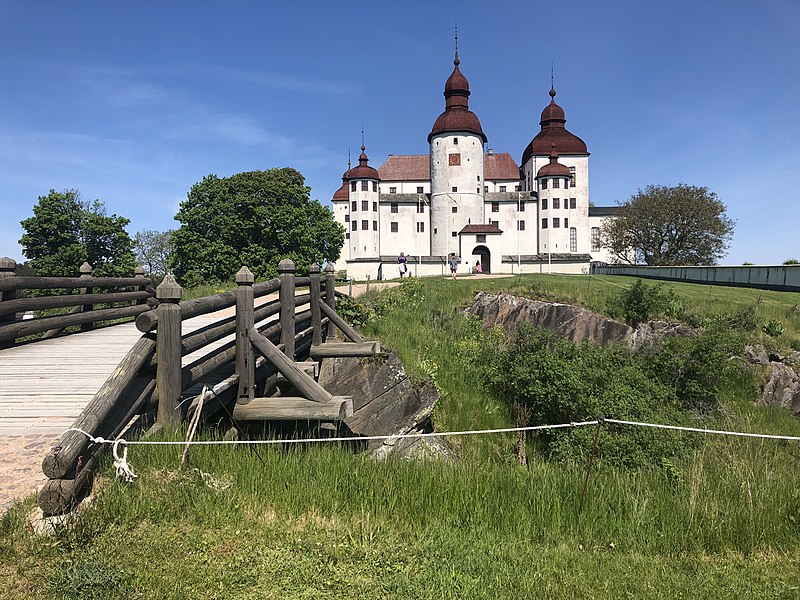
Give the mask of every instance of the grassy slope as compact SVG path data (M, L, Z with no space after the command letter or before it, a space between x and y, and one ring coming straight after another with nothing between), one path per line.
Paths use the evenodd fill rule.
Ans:
M45 540L30 537L21 526L24 505L7 515L0 530L0 598L325 598L358 597L366 598L675 597L796 597L800 592L800 475L793 469L800 455L796 444L736 439L711 440L671 469L614 470L599 464L580 520L576 512L584 469L537 463L528 471L512 465L513 438L509 436L471 437L458 444L464 459L458 466L374 462L340 449L295 451L194 448L191 463L231 487L217 492L194 471L178 472L180 450L133 447L128 458L142 478L132 486L109 484L78 530ZM412 373L433 374L444 395L436 414L437 428L444 430L508 425L506 407L480 392L475 372L464 368L469 326L457 313L477 289L537 289L599 307L615 286L596 279L552 276L502 280L429 280L410 304L395 306L369 329L399 352ZM701 310L720 310L709 298L755 308L785 317L788 330L797 335L792 313L798 294L675 285ZM733 394L720 426L800 435L799 423L782 410L758 410Z

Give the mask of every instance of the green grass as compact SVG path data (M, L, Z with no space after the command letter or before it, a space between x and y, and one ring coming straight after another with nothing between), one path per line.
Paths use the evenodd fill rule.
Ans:
M461 459L455 464L372 461L345 448L194 447L190 463L205 474L178 468L181 449L131 446L128 458L140 478L131 485L105 480L98 500L86 510L78 528L51 538L35 538L25 531L23 516L30 503L17 506L0 523L0 598L660 598L800 597L800 449L795 442L704 437L684 456L655 468L619 469L597 460L581 515L578 510L586 465L551 463L534 454L529 469L515 465L513 435L461 437L454 445ZM557 297L602 309L617 286L634 280L572 276L534 276L508 279L426 280L382 300L384 312L365 329L398 352L415 379L432 376L442 396L434 416L437 429L446 430L507 426L511 419L505 404L481 391L477 368L467 368L475 326L459 313L478 289ZM761 320L783 314L791 336L798 327L790 316L799 294L675 284L679 294L705 315L748 306L758 307ZM785 410L756 408L750 396L757 373L726 386L724 410L702 425L730 429L800 435L800 423Z

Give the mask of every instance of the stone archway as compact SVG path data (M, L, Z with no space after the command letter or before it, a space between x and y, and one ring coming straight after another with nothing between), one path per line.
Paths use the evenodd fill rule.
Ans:
M482 269L482 273L486 274L491 272L491 255L490 251L486 246L478 245L472 251L473 260L480 261Z

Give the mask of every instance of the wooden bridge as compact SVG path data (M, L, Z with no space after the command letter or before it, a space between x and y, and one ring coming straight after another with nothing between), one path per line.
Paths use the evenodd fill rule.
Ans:
M200 408L202 419L226 420L243 434L242 423L272 421L314 421L332 428L353 412L350 397L334 397L315 381L316 361L335 356L371 356L381 351L377 342L365 342L335 311L337 293L331 266L324 274L313 264L308 277L295 277L293 261L281 260L278 279L256 283L246 266L236 275L237 290L180 303L181 289L169 275L155 291L141 272L135 278L93 278L87 264L80 278L15 277L0 258L0 356L0 434L63 432L75 426L96 437L112 439L138 419L141 424L146 415L157 415L154 428L175 427ZM70 509L91 491L94 468L106 445L90 443L86 436L74 431L63 433L57 447L43 459L42 470L49 479L38 499L45 514L57 514ZM72 307L66 315L20 319L22 312L55 307ZM21 290L61 289L67 291L57 296L18 297ZM94 322L136 316L136 322L92 329ZM208 402L200 406L198 394L205 385L214 391ZM55 338L65 326L80 327L86 331ZM19 343L22 337L44 333L41 339Z

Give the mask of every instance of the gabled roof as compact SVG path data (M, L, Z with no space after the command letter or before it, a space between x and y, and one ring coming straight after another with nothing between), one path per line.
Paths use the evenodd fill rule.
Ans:
M429 155L390 155L385 162L378 170L381 181L430 181L430 160Z
M484 180L517 180L521 179L520 172L520 168L510 154L506 153L493 153L484 155Z

